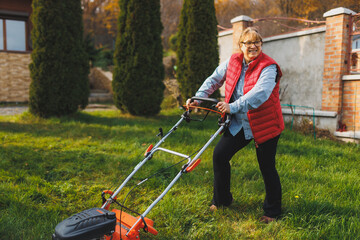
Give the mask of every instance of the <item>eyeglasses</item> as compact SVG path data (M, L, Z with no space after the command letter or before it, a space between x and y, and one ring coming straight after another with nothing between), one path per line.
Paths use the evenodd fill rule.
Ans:
M260 47L262 45L262 41L256 41L252 42L248 41L250 42L240 42L243 44L248 48L252 46L253 45L257 46L255 47Z

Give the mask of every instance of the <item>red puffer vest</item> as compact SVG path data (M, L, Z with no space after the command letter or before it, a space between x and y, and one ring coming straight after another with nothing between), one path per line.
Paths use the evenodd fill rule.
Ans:
M258 57L250 63L245 75L244 87L243 89L244 95L254 87L258 80L262 70L269 65L276 64L277 68L277 83L268 100L264 102L261 106L256 109L249 110L247 114L252 132L256 143L259 144L263 143L279 135L284 129L284 124L280 102L279 91L280 80L282 73L277 63L272 58L261 52ZM225 102L229 103L231 97L238 81L241 73L243 58L243 54L237 53L231 56L227 69L225 85Z

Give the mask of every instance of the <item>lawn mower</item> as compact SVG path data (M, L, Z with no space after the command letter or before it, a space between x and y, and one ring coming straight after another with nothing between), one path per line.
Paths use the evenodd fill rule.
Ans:
M146 217L153 208L167 193L183 174L191 172L200 162L200 156L219 134L225 130L230 124L230 115L222 113L216 110L217 99L211 98L192 97L190 101L199 101L208 105L204 107L201 105L188 108L184 106L186 111L182 114L180 120L164 135L161 127L158 134L161 138L154 146L150 145L147 149L143 158L135 167L118 188L113 191L107 190L103 190L102 195L103 203L101 207L88 209L74 215L60 222L55 228L55 232L52 236L52 240L140 240L139 233L141 229L154 235L158 235L158 231L154 228L154 222L150 219ZM164 152L181 157L185 163L177 174L165 189L151 204L142 214L128 208L117 201L117 196L124 187L139 169L159 151ZM218 122L219 128L210 138L201 149L194 153L195 156L183 154L172 150L160 147L160 146L179 126L183 121L187 122L196 121L204 121L210 112L214 112L221 115ZM202 118L193 118L190 116L193 108L201 109L207 114ZM118 204L121 208L109 210L111 204ZM105 198L106 194L110 197ZM136 217L131 214L137 215Z

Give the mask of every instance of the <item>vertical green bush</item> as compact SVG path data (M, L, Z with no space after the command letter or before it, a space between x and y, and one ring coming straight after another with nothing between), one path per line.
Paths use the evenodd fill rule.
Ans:
M217 22L215 12L214 1L210 0L200 0L194 1L188 0L184 0L183 8L181 12L177 44L177 55L178 61L177 78L179 83L181 94L184 100L194 95L205 79L212 74L219 62L219 57L217 39ZM219 91L216 91L211 97L219 97Z
M160 4L159 0L119 0L120 12L118 22L118 31L114 56L114 68L113 83L114 101L117 108L123 111L126 111L134 115L152 115L157 114L160 110L160 106L163 99L164 83L163 85L164 69L162 61L162 49L161 40L162 24L160 18Z
M179 25L178 29L177 44L176 52L177 56L177 65L176 74L177 80L179 84L180 91L182 98L185 98L185 100L189 97L187 93L191 91L188 90L189 86L188 83L188 79L186 69L187 68L186 61L187 40L188 24L188 12L190 0L184 0L183 6L181 12Z
M71 114L75 112L80 108L85 108L88 103L89 89L89 82L88 78L89 68L89 60L85 51L85 47L83 39L83 30L81 0L64 0L60 1L50 0L34 0L32 4L33 12L31 19L33 24L32 36L33 50L31 57L32 61L29 66L30 70L31 80L29 98L29 108L32 113L42 117L59 116Z

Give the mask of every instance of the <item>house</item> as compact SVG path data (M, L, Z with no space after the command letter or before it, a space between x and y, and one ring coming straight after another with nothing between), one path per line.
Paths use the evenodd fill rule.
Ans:
M28 67L31 61L31 53L32 47L30 35L31 35L32 24L30 18L32 11L32 0L1 0L0 3L0 102L29 102L29 90L31 81L29 68ZM90 76L90 84L96 89L92 89L88 102L108 102L112 101L111 86L111 79L99 69L92 69Z
M1 0L0 3L0 102L27 102L29 97L30 73L28 67L30 63L31 42L30 35L32 26L30 18L32 11L31 5L33 0Z
M359 29L360 15L346 8L335 8L323 14L326 19L323 26L304 29L299 31L263 38L263 51L276 60L282 69L283 75L280 85L280 95L285 120L292 120L297 116L308 116L318 128L327 129L338 137L356 139L360 139L360 65L353 60L358 58L359 49L353 49L357 46L360 33ZM218 39L220 52L220 61L224 61L234 52L238 51L237 41L241 32L248 26L253 26L253 20L247 16L239 16L231 20L233 28L219 33Z

